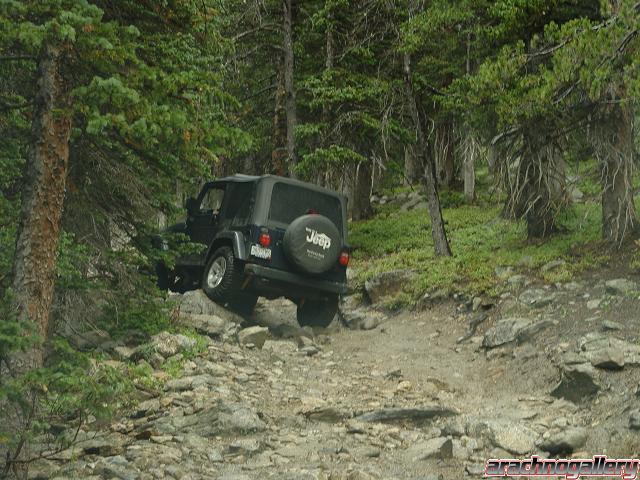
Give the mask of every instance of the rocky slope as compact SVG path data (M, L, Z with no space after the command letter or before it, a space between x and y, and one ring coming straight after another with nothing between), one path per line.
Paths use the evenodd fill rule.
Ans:
M348 299L338 320L326 331L301 330L294 325L294 307L285 301L261 302L252 320L261 325L242 330L239 318L208 302L200 292L191 292L181 299L180 318L211 337L205 351L181 364L183 370L174 379L157 370L164 383L161 394L150 394L118 422L99 428L88 425L73 448L33 465L33 478L132 479L428 479L481 478L486 459L535 455L585 458L597 453L627 458L640 454L640 362L638 285L629 273L600 272L568 284L542 285L525 278L514 281L514 291L498 299L426 299L419 310L387 315ZM111 351L120 361L147 361L158 368L192 346L189 338L164 332L142 347L115 346Z

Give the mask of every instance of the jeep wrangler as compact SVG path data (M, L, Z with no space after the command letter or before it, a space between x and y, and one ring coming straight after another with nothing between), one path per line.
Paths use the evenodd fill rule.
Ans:
M297 306L297 318L300 325L326 327L331 323L338 309L339 296L347 291L346 273L350 252L347 241L346 197L327 189L292 179L270 175L258 176L235 175L206 183L196 198L189 198L186 203L187 221L169 227L166 232L186 234L192 243L204 245L200 253L179 256L172 270L161 263L157 265L158 285L162 288L181 292L201 287L211 300L246 315L251 313L260 295L270 299L282 297L292 300ZM160 233L156 240L160 248L169 249L169 244Z

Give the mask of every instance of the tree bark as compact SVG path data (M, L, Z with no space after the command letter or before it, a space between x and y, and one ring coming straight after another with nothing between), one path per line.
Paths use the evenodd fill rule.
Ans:
M405 183L407 186L414 185L420 178L420 164L418 160L418 157L413 147L407 144L404 151L404 169Z
M427 152L427 144L422 125L412 84L411 67L411 62L410 55L405 52L403 61L404 71L404 76L406 95L411 117L415 127L417 136L418 155L422 158L422 162L424 166L424 181L427 195L428 209L431 220L431 228L436 256L452 256L451 251L445 230L437 188L435 169L435 165L431 158Z
M328 25L325 34L326 45L325 72L331 72L334 67L334 38L332 22L332 15L330 12L328 18ZM329 101L325 100L323 103L321 117L325 130L324 138L321 139L321 145L326 147L331 145L331 128L330 124L331 114ZM330 186L330 174L329 169L323 168L316 173L316 183L321 186Z
M558 153L553 145L540 146L525 135L524 146L524 152L519 167L518 176L522 186L521 191L524 197L514 199L516 205L520 204L518 209L525 209L524 217L527 223L527 231L529 239L548 237L557 231L555 220L556 215L563 200L562 193L558 191L556 179L558 174Z
M596 155L600 161L601 169L602 195L602 233L604 240L620 245L628 236L637 232L640 225L637 216L634 200L632 179L634 172L633 156L634 152L633 111L629 105L621 104L614 104L599 121L594 130L596 136L594 144ZM617 92L617 97L621 99L624 92Z
M453 182L455 166L454 159L454 143L453 124L450 122L446 122L439 125L436 129L435 141L433 146L434 150L434 156L436 160L437 177L439 184L449 187Z
M475 200L475 165L477 160L479 148L478 142L473 136L470 130L467 130L463 145L463 157L464 155L463 164L464 194L466 203L473 203Z
M370 162L361 162L356 169L355 187L353 193L351 205L352 217L353 220L363 220L371 217L373 213L370 202L371 192L371 176L372 170Z
M270 172L276 175L285 176L287 170L286 166L287 148L287 124L285 108L285 102L286 94L284 81L283 62L281 61L281 65L278 70L277 79L277 87L275 93L275 101L273 121L273 147L271 157L271 163Z
M297 123L296 108L296 98L294 86L294 62L293 39L293 27L292 0L283 0L284 16L284 84L285 90L286 130L287 149L289 172L292 177L295 176L294 172L294 168L297 163L296 147L295 140L295 128Z
M68 91L61 71L67 47L60 45L45 45L40 55L38 65L38 89L32 126L32 141L26 168L21 212L16 241L16 248L13 266L12 286L17 310L18 319L37 333L42 340L46 339L54 290L55 272L69 158L69 141L71 129L71 122L68 110ZM3 360L10 375L18 376L43 365L43 345L38 344L24 352L12 353ZM24 442L21 448L8 458L8 468L18 478L27 478L28 463L24 463L30 456L28 441L22 437ZM36 402L32 401L32 409L19 411L11 421L12 433L19 438L28 430L32 421Z

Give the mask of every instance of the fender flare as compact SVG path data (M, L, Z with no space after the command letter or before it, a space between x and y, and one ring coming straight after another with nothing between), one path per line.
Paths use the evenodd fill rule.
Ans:
M205 263L206 263L215 250L224 245L230 245L233 249L234 255L237 259L246 260L247 258L245 243L243 233L236 231L226 231L218 233L206 252Z

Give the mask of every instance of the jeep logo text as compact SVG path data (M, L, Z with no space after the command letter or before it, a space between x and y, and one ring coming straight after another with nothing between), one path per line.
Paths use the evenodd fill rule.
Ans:
M317 231L307 227L306 230L308 234L306 238L306 242L317 245L321 247L325 250L330 248L331 244L331 238L324 234L316 232Z

